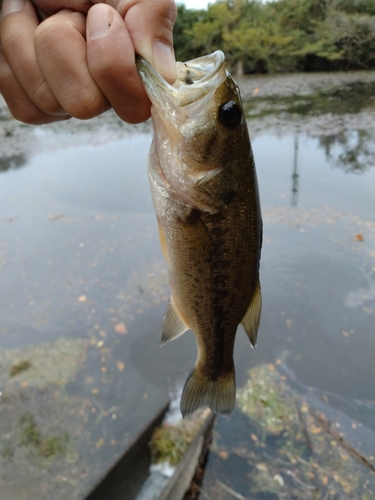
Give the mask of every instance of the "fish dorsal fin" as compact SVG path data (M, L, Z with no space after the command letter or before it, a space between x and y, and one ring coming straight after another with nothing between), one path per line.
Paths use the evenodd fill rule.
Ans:
M251 344L255 349L256 343L258 329L260 321L262 302L260 283L258 278L254 293L250 304L241 322L241 324L250 340Z
M181 317L174 303L172 296L171 296L163 319L161 333L161 346L174 339L180 336L189 329L185 322Z

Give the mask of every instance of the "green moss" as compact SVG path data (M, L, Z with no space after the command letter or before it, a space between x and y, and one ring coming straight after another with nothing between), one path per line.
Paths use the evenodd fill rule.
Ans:
M66 451L68 438L67 433L62 436L56 436L46 437L40 442L39 449L40 454L46 457L53 457L61 455L64 455Z
M10 373L10 376L15 376L29 369L32 365L28 360L24 360L11 366L9 373Z
M10 440L4 440L1 445L1 454L5 460L13 457L14 453L14 448L9 441Z
M66 454L68 436L65 432L61 435L47 435L43 436L38 428L37 424L33 415L29 413L25 413L20 420L21 428L22 426L20 437L20 445L30 447L41 456L48 458L54 458L58 456Z
M295 423L298 418L293 397L288 394L285 385L274 371L270 370L267 365L251 372L250 373L250 379L243 389L239 390L238 401L241 410L260 426L265 433L275 435L279 435L286 427L288 428Z
M23 446L39 446L41 439L41 435L36 423L35 419L31 413L25 413L20 419L20 423L22 428L20 438L20 444Z
M155 430L149 444L151 456L151 462L156 463L168 461L172 465L176 465L180 460L187 450L191 442L199 431L204 420L207 415L207 411L200 411L193 418L178 421L175 425L164 423L160 427Z
M154 432L150 445L151 457L153 463L168 461L172 465L176 465L180 460L188 448L189 442L189 433L184 429L166 424L165 424Z

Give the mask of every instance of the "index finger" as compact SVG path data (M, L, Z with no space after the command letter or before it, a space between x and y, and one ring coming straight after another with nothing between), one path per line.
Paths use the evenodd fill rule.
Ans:
M130 35L120 14L110 6L103 4L99 4L92 7L88 13L87 20L87 59L89 70L96 83L120 118L129 123L138 123L146 120L150 115L150 102L145 92L136 68L134 48Z

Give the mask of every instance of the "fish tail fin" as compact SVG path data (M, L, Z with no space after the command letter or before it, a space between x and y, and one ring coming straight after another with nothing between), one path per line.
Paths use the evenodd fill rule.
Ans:
M181 398L180 409L183 417L190 415L203 406L207 405L213 413L227 415L231 413L234 407L236 394L235 375L234 368L228 373L223 376L218 377L216 380L212 380L195 368L190 374L187 379L184 386Z

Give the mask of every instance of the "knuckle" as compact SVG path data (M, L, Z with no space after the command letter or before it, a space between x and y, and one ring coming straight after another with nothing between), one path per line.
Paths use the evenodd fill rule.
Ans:
M44 112L48 114L54 115L59 113L63 110L60 105L52 93L45 80L43 80L35 83L33 87L33 100L37 106Z
M25 105L21 107L16 105L15 106L9 105L9 109L13 117L17 120L26 124L35 125L46 123L46 115L40 110L30 103L30 105Z
M94 117L106 111L110 106L103 96L97 92L93 92L86 88L82 88L74 94L67 98L63 105L63 107L68 114L76 118L86 120Z

